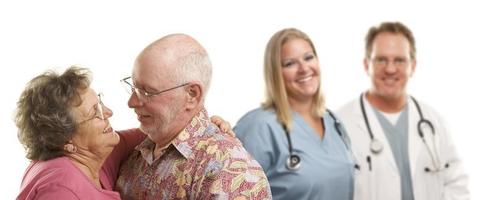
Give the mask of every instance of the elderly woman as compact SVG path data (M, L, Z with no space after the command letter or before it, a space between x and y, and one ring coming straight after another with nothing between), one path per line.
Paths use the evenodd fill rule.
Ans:
M241 118L233 129L246 148L262 166L269 180L271 188L273 199L329 199L348 200L352 199L354 166L351 153L347 147L348 141L343 128L331 111L325 109L324 97L322 93L319 61L313 44L309 37L300 30L289 28L280 31L273 35L266 48L264 64L264 71L267 95L266 100L262 107L251 111Z
M121 161L131 153L135 146L142 142L146 136L138 131L125 131L117 133L113 130L108 120L112 115L112 111L104 105L99 94L90 88L90 72L85 68L71 67L60 75L50 71L36 77L30 81L19 99L15 118L16 124L19 129L18 136L27 151L27 158L32 160L24 175L18 199L120 199L119 193L112 191L114 186ZM225 122L222 127L224 131L229 125ZM222 121L217 119L216 123L221 125Z
M111 127L108 118L112 116L112 111L103 104L100 96L90 86L90 71L72 66L61 75L51 72L47 72L31 80L19 99L15 118L16 124L19 129L18 136L20 141L27 150L27 158L32 160L24 175L18 199L120 199L119 194L112 191L120 160L127 156L135 145L146 137L142 135L118 134ZM109 162L104 162L118 144L124 146L113 154Z

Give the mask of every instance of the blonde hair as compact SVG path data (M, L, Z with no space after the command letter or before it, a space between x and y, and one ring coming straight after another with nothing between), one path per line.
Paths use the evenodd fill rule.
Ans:
M284 44L293 39L303 39L309 43L316 57L317 55L314 45L310 38L303 32L294 28L287 28L279 31L272 36L266 47L264 58L264 76L266 87L266 98L262 105L263 109L273 108L275 111L279 122L290 130L292 127L292 115L285 84L282 75L281 68L282 70L281 54L281 50ZM320 84L312 101L312 114L318 116L322 116L325 111L325 102L323 94L321 90L321 79Z

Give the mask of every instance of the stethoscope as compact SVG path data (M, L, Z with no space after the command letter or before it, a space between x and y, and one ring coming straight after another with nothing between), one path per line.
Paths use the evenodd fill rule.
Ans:
M446 163L442 168L439 155L436 147L435 130L432 122L424 118L423 114L419 105L417 101L414 97L410 96L419 114L420 118L417 124L418 133L422 141L426 147L429 155L433 164L433 168L425 167L424 170L426 172L438 172L449 167L449 163ZM378 154L382 152L384 147L383 143L375 138L373 133L370 127L369 122L364 104L364 92L360 97L360 105L362 113L368 132L371 141L370 144L370 151L374 154ZM431 130L433 149L433 151L430 147L426 141L424 131L425 127ZM371 157L367 156L366 160L367 160L369 167L370 172L371 170Z
M291 171L295 171L299 169L301 164L301 160L300 156L299 156L293 152L293 148L290 134L285 124L282 124L282 126L286 135L288 142L289 157L287 158L286 163L286 168ZM337 119L331 111L327 109L327 111L331 117L334 121L334 127L337 131L338 134L341 138L346 146L346 148L349 148L346 143L344 139L341 122Z

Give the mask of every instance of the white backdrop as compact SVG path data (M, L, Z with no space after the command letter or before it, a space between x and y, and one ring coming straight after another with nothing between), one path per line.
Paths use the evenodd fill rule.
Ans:
M358 95L368 87L369 80L363 69L364 37L369 27L383 21L401 21L412 29L417 39L418 59L417 71L410 83L409 91L419 99L435 107L446 119L470 176L470 187L473 199L493 199L492 191L495 174L495 162L491 153L495 151L493 143L495 136L489 124L493 122L489 114L495 112L493 90L495 83L492 75L495 40L495 17L494 6L484 2L468 1L347 1L343 3L305 1L271 1L267 0L238 2L232 1L166 1L126 3L118 1L82 1L78 2L60 1L29 1L18 0L10 2L2 1L0 5L0 55L1 83L0 124L3 133L0 140L0 153L2 160L0 167L0 194L3 199L13 199L17 195L24 170L28 163L24 156L24 151L17 139L13 117L16 101L26 83L35 76L48 69L64 69L73 64L90 68L94 73L93 88L105 93L105 103L115 111L111 121L115 129L136 127L138 123L132 111L127 108L127 95L118 80L130 74L135 56L149 43L167 34L180 32L190 34L203 44L209 53L214 67L213 81L207 100L208 113L222 116L234 125L243 114L259 105L263 98L262 60L265 45L273 33L285 27L296 27L310 35L316 45L321 64L323 85L329 108L335 109Z

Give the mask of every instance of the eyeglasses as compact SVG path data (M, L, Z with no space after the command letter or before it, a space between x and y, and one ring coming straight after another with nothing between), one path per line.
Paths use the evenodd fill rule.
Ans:
M139 88L138 88L132 83L131 82L131 77L127 77L123 79L122 78L121 82L125 88L127 92L131 95L134 93L136 93L137 97L141 100L145 99L149 100L152 97L181 87L188 85L190 83L184 83L174 87L157 92L149 92L143 89Z
M381 67L387 66L391 63L395 66L399 67L403 67L407 65L408 64L410 60L406 58L400 57L393 58L392 60L387 59L389 58L383 57L376 57L371 59L374 65Z
M104 112L103 109L104 105L102 99L103 95L104 94L100 93L96 96L98 96L98 102L94 106L95 113L94 113L93 117L90 118L77 123L79 125L96 118L103 120L105 120Z

